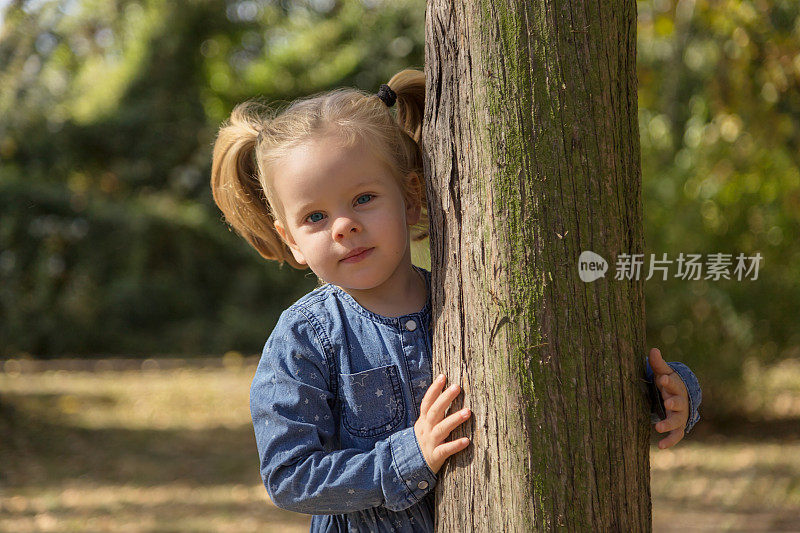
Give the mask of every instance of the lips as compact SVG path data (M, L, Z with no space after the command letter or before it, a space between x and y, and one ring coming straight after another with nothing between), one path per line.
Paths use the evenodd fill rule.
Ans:
M351 251L340 260L346 262L355 262L359 261L369 255L374 248L374 247L366 248L368 247L358 247Z

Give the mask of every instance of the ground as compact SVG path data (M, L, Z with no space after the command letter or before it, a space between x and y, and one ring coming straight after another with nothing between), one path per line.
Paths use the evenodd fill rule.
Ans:
M310 517L277 509L270 503L258 474L258 462L249 416L248 394L255 360L229 353L225 358L194 360L115 360L38 363L22 360L0 361L0 531L138 531L307 532ZM654 431L651 452L654 531L800 531L800 362L794 361L768 371L750 371L749 402L754 409L736 421L701 421L689 436L670 450L657 450L658 434Z

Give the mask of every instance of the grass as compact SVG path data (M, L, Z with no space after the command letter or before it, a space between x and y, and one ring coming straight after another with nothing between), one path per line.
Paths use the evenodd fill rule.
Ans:
M162 370L155 361L146 362L143 370L87 370L49 370L28 374L11 365L11 371L0 375L0 395L18 412L16 428L0 428L0 441L12 445L0 444L0 531L210 531L229 532L268 531L307 531L310 517L278 509L270 503L258 473L258 461L249 416L248 393L254 367L238 358L228 359L227 364L203 369L191 366Z
M249 416L248 393L255 362L232 354L225 358L180 364L173 361L122 361L30 363L8 360L0 368L0 405L16 414L12 417L0 415L0 531L281 531L308 531L309 517L277 509L270 503L258 474L257 457ZM672 449L657 450L658 433L653 432L651 454L654 531L800 531L800 361L788 361L772 369L749 368L746 404L752 408L735 419L700 422L689 436Z
M710 421L701 420L688 436L674 448L663 450L651 447L651 478L654 530L676 532L709 531L800 531L800 360L787 360L770 368L760 368L754 360L745 364L745 390L742 403L745 407L738 416ZM703 403L713 402L713 398L704 398Z

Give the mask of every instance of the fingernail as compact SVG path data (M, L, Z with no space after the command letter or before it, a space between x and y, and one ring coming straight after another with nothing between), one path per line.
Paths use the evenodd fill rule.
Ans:
M458 390L459 386L458 384L454 384L450 386L450 388L453 392L454 391Z
M466 409L466 408L461 411L461 415L464 417L468 417L469 415L469 409Z
M444 374L440 374L437 378L437 381L441 382L442 381L443 381L445 377Z

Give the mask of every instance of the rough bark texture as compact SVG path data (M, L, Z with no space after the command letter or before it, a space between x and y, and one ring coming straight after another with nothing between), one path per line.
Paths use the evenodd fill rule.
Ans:
M650 428L644 376L644 304L642 280L614 281L616 255L643 252L640 156L637 119L636 48L636 6L634 0L497 2L469 3L429 0L426 25L426 108L423 141L431 220L434 328L434 373L443 372L465 389L450 411L468 405L475 415L451 437L470 436L473 444L446 462L437 489L437 532L563 530L572 531L648 531L651 526L648 449ZM606 277L586 284L578 277L577 260L582 250L593 250L610 262Z

